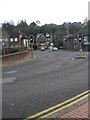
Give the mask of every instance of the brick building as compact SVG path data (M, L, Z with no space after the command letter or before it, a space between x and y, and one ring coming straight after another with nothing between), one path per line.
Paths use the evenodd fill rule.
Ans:
M36 41L37 47L38 49L42 47L43 46L48 46L49 45L46 38L43 34L38 34L37 37Z
M63 43L63 47L68 50L74 50L74 42L73 35L71 34L67 36L64 36Z

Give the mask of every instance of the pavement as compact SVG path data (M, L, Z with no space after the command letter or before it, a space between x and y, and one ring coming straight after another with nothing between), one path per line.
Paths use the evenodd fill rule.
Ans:
M86 96L84 99L81 99L81 96L80 98L80 102L79 99L76 101L79 101L75 103L74 100L72 102L70 106L68 105L66 105L60 109L58 109L54 111L47 115L46 114L47 117L46 118L50 119L51 117L51 120L55 119L56 120L68 120L66 119L73 120L89 120L90 119L89 106L90 102L89 97L89 93L87 98ZM74 101L75 104L73 104ZM44 118L43 116L42 118Z
M32 60L35 59L39 58L39 56L37 55L32 56L34 57L29 57L24 59L15 61L11 63L8 63L8 62L5 64L0 63L0 67L8 66L13 65L14 65L27 62Z
M76 120L83 119L84 120L88 119L89 120L90 119L89 116L89 107L90 101L88 102L87 102L72 110L68 112L68 111L64 114L63 114L60 116L59 116L57 120L62 120L63 117L65 120L67 120L67 118L71 119L71 120L76 118Z
M86 99L84 100L83 100L78 103L78 107L72 108L74 107L70 108L72 107L68 108L68 111L67 109L64 111L59 111L61 112L60 116L58 113L58 117L50 117L52 118L49 117L45 118L41 118L37 119L37 117L35 120L89 120L90 118L89 111L89 107L90 101L87 101ZM28 120L33 120L32 118L30 119L25 119ZM56 113L54 116L57 115Z

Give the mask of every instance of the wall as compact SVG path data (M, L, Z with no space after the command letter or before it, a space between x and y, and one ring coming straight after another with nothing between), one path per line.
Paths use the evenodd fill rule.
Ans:
M18 61L32 57L31 52L30 54L30 49L27 49L26 51L14 53L12 54L4 55L0 56L0 60L2 57L2 64L9 64L14 63Z

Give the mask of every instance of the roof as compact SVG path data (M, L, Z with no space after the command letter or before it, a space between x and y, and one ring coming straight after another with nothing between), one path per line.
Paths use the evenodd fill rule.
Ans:
M37 38L37 42L41 43L46 42L46 39L44 35L43 34L39 34Z

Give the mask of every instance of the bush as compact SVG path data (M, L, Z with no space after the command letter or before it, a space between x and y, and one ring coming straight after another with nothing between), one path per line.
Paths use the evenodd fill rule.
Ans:
M19 49L17 48L11 48L7 49L3 49L2 52L3 56L5 54L9 54L14 53L19 51Z

